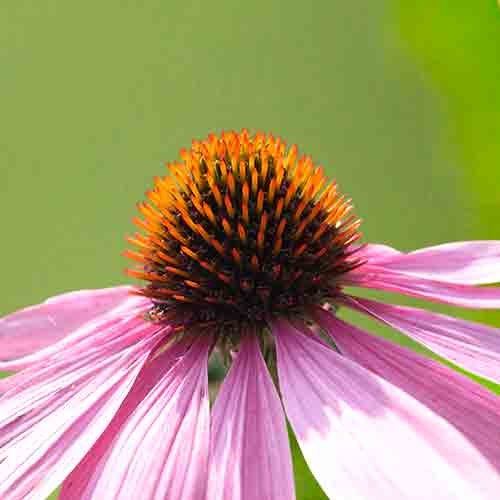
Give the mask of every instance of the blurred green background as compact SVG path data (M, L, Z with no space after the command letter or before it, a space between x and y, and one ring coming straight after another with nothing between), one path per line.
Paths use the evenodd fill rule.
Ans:
M136 2L129 1L2 0L0 11L0 207L2 215L2 271L0 311L1 315L65 291L124 283L123 237L134 230L130 220L153 176L164 172L162 161L177 158L178 150L213 131L232 128L271 131L298 145L326 167L353 200L364 221L366 239L409 249L455 240L499 238L500 196L500 57L500 16L495 0L348 2L335 0L306 3L256 0L250 3L177 0ZM294 447L298 500L325 499ZM500 325L499 316L492 312L467 316Z

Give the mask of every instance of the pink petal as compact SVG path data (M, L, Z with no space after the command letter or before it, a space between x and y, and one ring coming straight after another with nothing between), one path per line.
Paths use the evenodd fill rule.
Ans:
M41 304L24 309L0 319L0 343L2 347L0 357L0 370L19 370L39 361L51 353L51 347L77 332L83 335L90 329L109 317L132 312L140 306L144 306L144 299L132 296L130 292L133 288L124 286L106 289L73 292L54 297Z
M408 254L397 254L376 263L385 269L423 278L452 283L473 285L500 282L500 241L469 241L444 244L415 251ZM369 264L375 264L373 260Z
M492 478L498 477L494 469L456 429L413 398L364 368L298 331L284 320L274 322L273 327L277 342L278 372L283 400L287 414L309 466L328 496L352 500L381 499L405 500L440 499L496 499L498 495L498 483L491 489ZM458 456L478 465L472 468L475 474L465 478L455 466Z
M500 398L477 383L449 368L433 360L381 338L369 334L337 318L326 311L318 309L314 314L315 319L329 334L335 342L341 353L406 392L454 425L488 460L500 473L500 435L499 431L500 413ZM464 460L458 454L455 465L466 478L474 474L470 467L474 464Z
M65 480L58 498L64 500L82 499L95 470L102 457L106 455L123 426L131 415L136 409L138 404L142 401L160 380L174 365L186 350L182 343L176 343L145 364L137 377L133 386L120 408L109 425L84 458Z
M217 500L291 500L295 498L290 449L282 406L261 354L257 339L252 336L243 339L240 350L222 386L213 409L211 431L211 460L209 474L209 485L207 498Z
M84 362L76 358L53 368L31 380L31 386L23 379L21 384L8 391L2 399L0 407L0 433L4 441L0 453L0 498L7 500L33 500L47 497L80 461L105 429L122 403L142 366L164 333L155 326L155 334L146 334L153 326L145 324L141 332L134 331L136 341L128 331L128 345L124 342L114 342L114 353L102 349L101 356L88 355ZM72 372L71 361L76 365Z
M343 276L343 285L388 291L423 299L462 307L475 308L500 308L500 287L477 287L436 281L387 270L380 266L365 264Z
M205 499L207 480L209 433L209 413L207 367L207 360L211 339L205 337L198 340L185 355L174 364L157 365L154 383L142 400L135 401L135 407L120 427L111 429L112 435L104 453L95 459L94 468L90 471L84 467L76 471L65 484L63 498L128 500L137 498L143 500L175 499L180 500ZM92 476L82 477L82 470L87 470Z
M152 342L149 337L156 338L158 327L135 318L125 323L100 332L100 340L94 345L86 345L87 349L82 349L82 345L78 344L66 352L66 357L43 364L34 365L27 369L4 380L6 389L0 400L0 447L5 453L7 443L12 442L50 414L73 397L79 386L91 381L100 371L109 367L123 350L139 342L144 338L146 342ZM165 329L161 329L160 333L164 337L166 333Z
M389 246L381 244L365 244L360 246L359 250L356 251L356 258L366 259L370 264L377 264L380 262L384 262L393 258L400 255L404 255L403 253Z
M406 334L438 354L471 372L493 381L500 382L500 330L492 327L415 308L383 304L375 301L357 298L353 298L345 304L363 313L371 316Z

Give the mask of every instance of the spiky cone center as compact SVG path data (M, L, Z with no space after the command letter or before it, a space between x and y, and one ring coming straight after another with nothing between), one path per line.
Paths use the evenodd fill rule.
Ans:
M157 321L182 316L184 325L208 325L220 335L226 333L236 334L246 328L262 327L270 316L299 314L309 305L322 302L335 295L340 276L360 264L351 246L359 237L360 220L353 215L350 200L338 194L335 182L328 184L322 168L314 165L309 156L298 157L297 145L287 149L282 139L260 133L252 137L245 129L240 133L222 133L220 137L212 134L204 141L193 141L190 151L180 150L181 161L167 164L170 175L154 178L155 187L146 193L149 202L137 204L142 217L133 220L145 232L127 240L138 248L125 254L140 265L136 269L127 269L128 274L149 283L138 292L152 300L152 307L147 318Z

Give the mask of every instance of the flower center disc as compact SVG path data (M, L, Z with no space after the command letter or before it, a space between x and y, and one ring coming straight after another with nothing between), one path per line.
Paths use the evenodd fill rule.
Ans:
M139 234L127 240L138 247L138 251L126 251L126 255L139 263L140 268L127 270L128 274L149 282L139 293L152 299L153 306L149 318L159 320L171 313L180 314L189 321L213 323L220 328L241 329L243 325L264 322L269 315L299 313L308 304L321 302L335 293L337 277L360 264L349 246L360 237L358 230L361 221L351 214L350 200L338 195L335 183L327 184L322 167L315 167L310 157L303 156L299 159L296 145L287 149L283 140L257 133L252 139L246 129L239 134L232 132L216 136L212 134L203 142L193 141L191 151L180 150L181 161L166 165L171 175L153 180L156 188L146 193L151 203L140 203L138 207L144 218L133 220L146 234Z

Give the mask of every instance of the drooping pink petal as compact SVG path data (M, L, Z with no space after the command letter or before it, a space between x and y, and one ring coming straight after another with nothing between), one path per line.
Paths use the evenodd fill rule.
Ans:
M110 430L114 433L112 442L107 444L107 450L101 457L97 457L91 477L85 479L77 472L64 486L64 498L76 498L73 488L78 492L78 500L103 498L128 500L138 498L142 500L178 500L205 499L207 479L209 436L209 413L207 367L208 350L211 342L209 338L201 338L173 365L157 365L156 381L141 401L136 401L134 409L118 430Z
M490 462L500 474L500 398L480 385L461 374L431 359L381 338L369 334L337 318L328 312L318 308L314 313L314 317L333 339L341 353L408 393L454 425ZM474 463L464 460L462 456L457 455L455 465L466 478L474 475L474 470L470 470Z
M418 500L430 498L442 500L467 498L494 500L498 495L497 485L490 489L493 480L485 480L496 476L496 471L454 427L407 394L364 368L298 331L283 319L273 323L273 332L277 340L278 372L285 409L308 464L328 496L353 500L379 499ZM479 465L473 469L476 476L464 477L454 465L456 454Z
M212 413L211 434L211 448L208 491L207 498L214 500L291 500L295 498L290 449L283 410L274 385L269 375L256 338L250 337L243 339L237 356L221 388Z
M400 331L429 348L436 353L471 372L493 381L500 382L500 329L481 324L415 308L384 304L371 300L352 297L346 304L362 313L367 314Z
M87 335L89 330L95 328L108 318L131 313L145 304L144 299L130 295L131 287L122 286L114 288L73 292L54 297L41 304L24 309L0 319L0 343L2 347L0 354L0 370L19 370L39 361L50 354L54 345L71 337Z
M461 307L482 309L495 308L500 308L500 287L478 287L437 281L389 270L377 265L365 264L356 269L345 274L342 278L344 285L387 291Z
M122 339L112 341L114 352L104 349L97 355L90 352L84 361L75 358L41 373L38 378L33 377L30 384L24 378L4 395L0 403L0 434L3 443L0 452L0 498L7 500L33 500L47 497L80 461L105 429L122 403L142 366L164 333L159 327L144 323L144 328L125 332ZM71 370L71 361L75 364L75 369Z
M382 258L374 252L374 257L368 263L380 266L385 269L423 278L450 283L475 285L500 282L500 241L469 241L450 243L422 249L407 254L397 253L391 255L387 252L387 258Z

